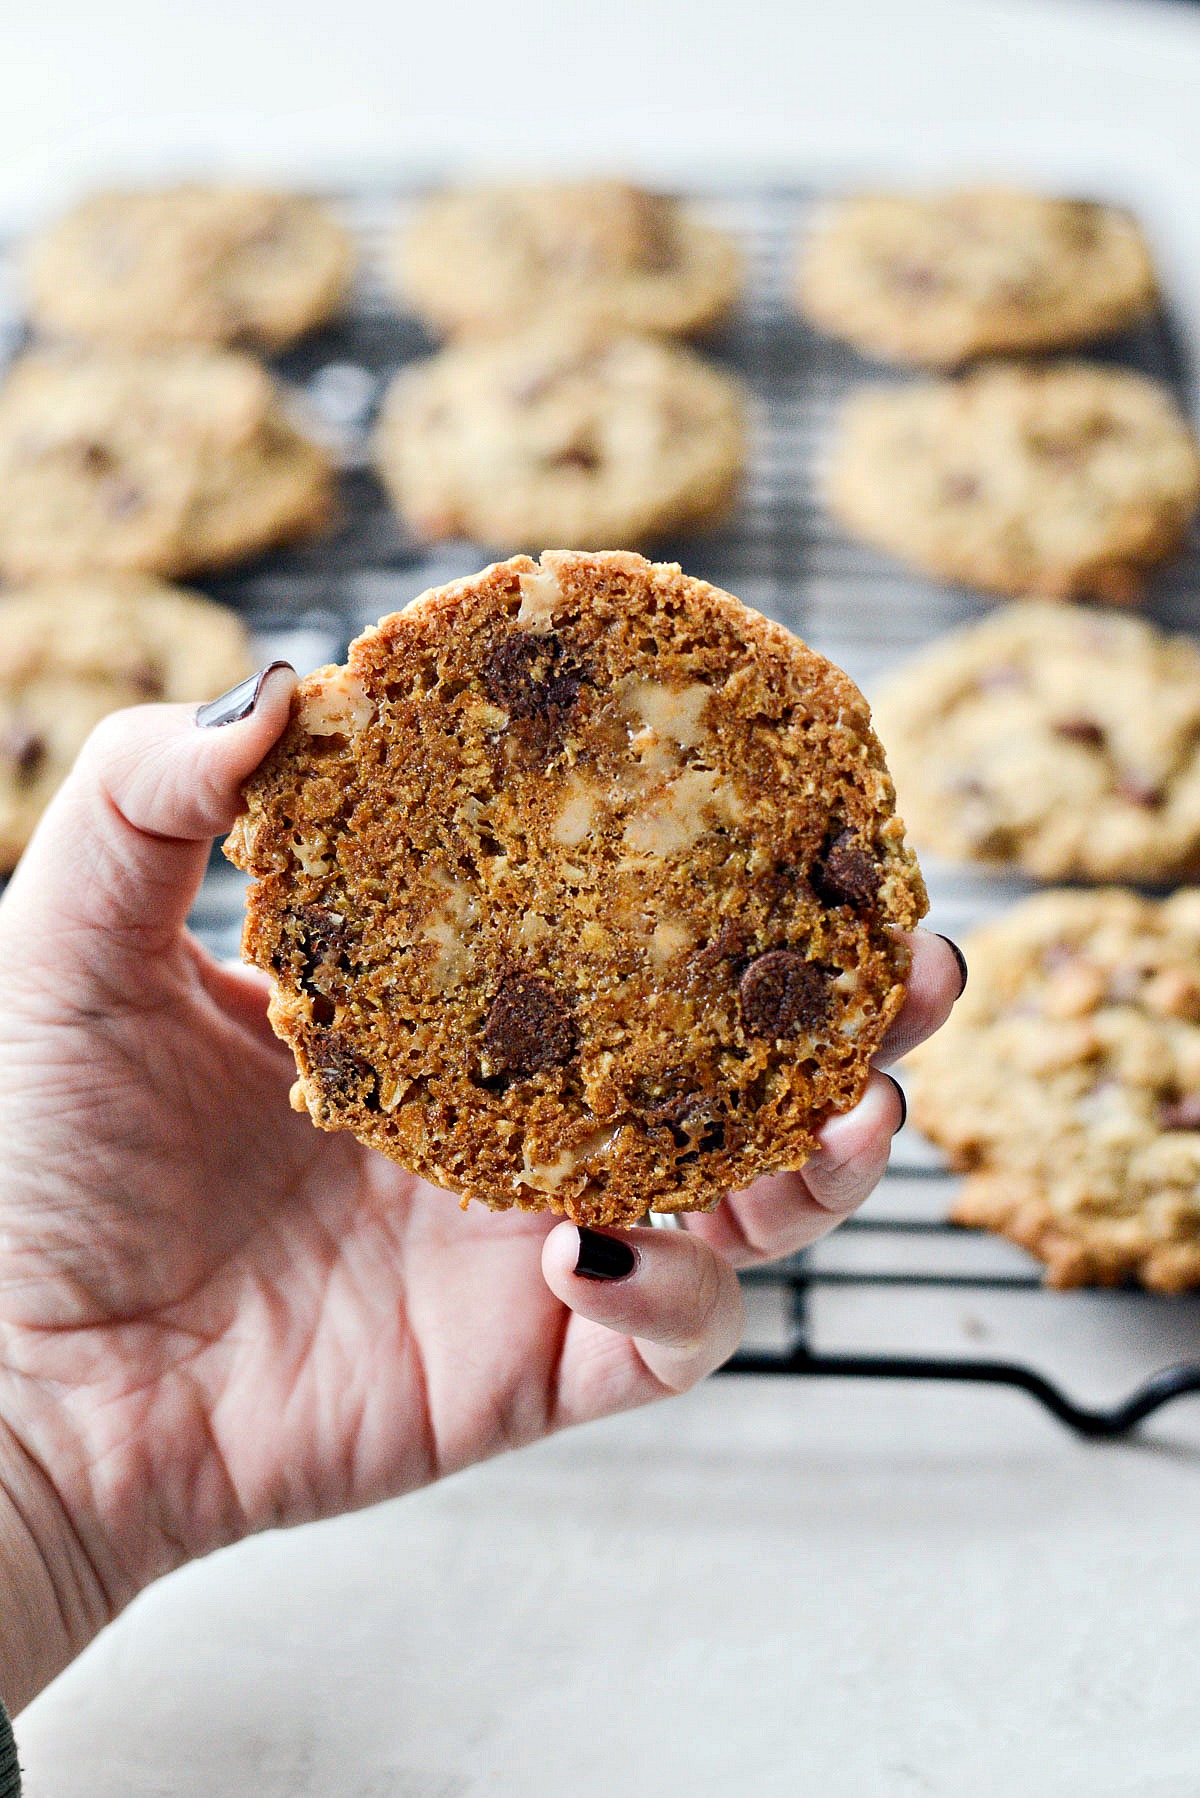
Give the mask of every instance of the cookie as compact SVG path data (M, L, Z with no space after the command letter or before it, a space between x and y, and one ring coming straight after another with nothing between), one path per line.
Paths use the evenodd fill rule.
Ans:
M961 378L868 388L852 397L840 421L827 480L828 505L849 530L934 577L1004 594L1062 598L1091 596L1121 605L1141 598L1147 570L1176 550L1200 502L1200 455L1194 435L1165 387L1132 372L1078 363L1052 365L989 364Z
M1200 879L1200 649L1188 638L1167 636L1143 619L1029 601L940 640L894 678L875 703L875 723L886 743L905 818L917 843L948 857L1016 869L1037 878L1160 883Z
M227 689L251 672L252 658L247 634L236 615L206 599L145 577L100 574L43 583L0 596L0 872L11 871L41 815L95 724L110 711L150 701L199 701Z
M1000 187L921 195L877 194L849 198L828 207L799 252L795 287L799 306L816 325L874 357L895 362L949 368L985 354L1063 349L1106 336L1139 320L1157 303L1157 284L1151 256L1139 227L1127 213L1111 206L1050 198Z
M345 1129L437 1184L494 1207L560 1211L582 1223L631 1223L647 1210L711 1207L726 1189L806 1160L822 1120L859 1099L883 1032L902 1004L909 955L902 936L926 906L866 704L844 674L727 594L632 554L545 552L539 564L521 556L423 596L355 641L346 668L326 668L300 683L289 729L245 791L246 808L225 850L252 878L243 953L275 978L270 1020L298 1059L293 1102L324 1129Z
M512 339L462 344L400 372L388 395L376 438L377 464L394 506L410 529L421 539L466 537L496 549L537 548L548 541L579 549L609 543L645 548L671 532L714 524L728 511L740 483L747 455L744 396L734 379L680 346L556 324L539 326Z
M1134 1276L1149 1287L1174 1292L1200 1284L1200 891L1190 889L1159 902L1113 888L1094 891L1053 891L1029 900L966 942L971 980L949 1023L912 1056L911 1116L968 1176L953 1214L957 1221L1002 1232L1043 1259L1052 1285L1109 1284Z
M0 388L0 570L10 579L75 573L91 569L132 570L177 576L223 565L320 529L331 512L334 473L326 456L291 423L281 393L267 372L251 358L236 353L189 348L149 353L32 353L17 361Z
M245 187L195 185L150 192L121 191L94 195L73 209L30 247L26 269L29 309L36 327L49 334L121 347L144 347L188 342L281 348L334 315L346 294L354 264L350 239L324 207L303 197Z
M553 312L623 331L688 334L712 327L734 310L742 283L741 259L732 238L695 217L676 200L610 179L568 183L479 187L444 193L429 199L397 245L394 274L400 296L438 333L500 332L522 327L541 313Z

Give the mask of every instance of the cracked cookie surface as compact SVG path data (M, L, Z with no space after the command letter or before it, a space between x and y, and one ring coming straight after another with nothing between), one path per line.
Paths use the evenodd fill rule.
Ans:
M738 489L747 453L743 394L735 379L680 346L556 325L543 326L501 343L487 342L458 346L399 374L388 394L377 436L377 461L395 508L421 539L466 537L495 548L536 547L548 541L582 549L608 542L645 547L669 531L714 524L726 513Z
M1130 371L1082 363L987 364L958 379L867 387L850 400L838 425L825 489L831 509L849 530L939 579L961 582L997 593L1065 598L1090 596L1117 604L1141 599L1148 570L1176 550L1200 502L1200 449L1167 388Z
M891 679L875 701L876 724L887 746L904 816L916 843L950 858L1013 867L1040 879L1126 880L1151 884L1200 879L1200 650L1190 638L1166 635L1146 619L1026 601L938 641Z
M622 331L689 334L718 324L735 306L742 281L741 260L733 240L674 200L612 179L569 183L489 186L448 192L429 199L397 244L393 275L400 295L440 334L512 331L539 314L552 313Z
M224 565L322 528L333 506L333 472L329 459L290 421L281 391L266 370L250 357L231 352L188 348L154 352L33 352L14 363L0 388L0 570L12 580L101 568L178 576Z
M913 1054L909 1087L913 1120L968 1175L953 1213L956 1221L1004 1233L1045 1261L1052 1285L1110 1284L1132 1277L1157 1290L1179 1291L1200 1285L1200 891L1182 891L1162 902L1106 888L1098 892L1054 891L1027 901L965 942L971 979L948 1024Z
M161 191L102 193L82 201L31 246L27 260L28 303L36 325L46 333L118 346L139 347L188 342L282 348L334 314L347 291L354 261L349 238L324 207L306 198L259 189L192 184Z
M98 575L42 583L0 596L0 872L9 872L92 728L110 711L151 701L201 701L227 689L251 672L251 649L245 630L237 615L205 598L144 577Z
M871 194L848 198L827 206L799 251L795 289L802 309L815 323L870 355L891 361L950 368L981 355L1066 348L1111 334L1143 317L1157 300L1157 281L1148 248L1136 222L1121 209L1089 202L1058 199L1002 188L978 188L935 194Z
M727 594L633 554L546 552L538 564L522 556L425 595L356 640L347 665L301 681L287 734L252 780L226 852L252 876L243 952L274 977L271 1022L298 1058L294 1102L324 1128L345 1128L433 1182L491 1206L563 1211L580 1222L630 1223L647 1210L705 1207L764 1172L801 1165L823 1120L860 1097L873 1054L902 1001L909 957L902 937L926 906L866 704L844 674Z

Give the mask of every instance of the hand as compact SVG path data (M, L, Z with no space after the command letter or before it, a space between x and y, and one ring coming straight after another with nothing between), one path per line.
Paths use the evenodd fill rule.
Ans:
M287 1105L294 1063L265 1022L266 984L256 972L218 965L183 928L214 836L234 820L240 784L282 732L294 676L270 671L247 718L199 729L189 708L154 706L118 714L101 724L45 818L0 906L0 1562L0 1688L14 1705L32 1694L144 1585L167 1569L258 1529L324 1516L409 1490L500 1450L689 1386L729 1356L739 1340L742 1308L732 1264L780 1255L816 1238L865 1197L881 1173L901 1111L897 1088L878 1073L855 1112L831 1121L805 1174L768 1179L677 1233L636 1230L599 1239L545 1216L468 1211L345 1134L325 1135ZM961 985L952 951L938 938L918 936L911 996L889 1046L907 1047L942 1021ZM4 1557L10 1585L51 1610L21 1630L4 1614ZM625 1279L587 1277L588 1259L603 1254L633 1266Z

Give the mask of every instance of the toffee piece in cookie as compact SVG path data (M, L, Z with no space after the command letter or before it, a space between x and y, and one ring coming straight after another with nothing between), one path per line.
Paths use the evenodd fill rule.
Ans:
M333 315L347 291L354 261L349 237L322 205L303 197L248 187L193 184L159 191L98 193L79 204L31 246L27 268L30 310L35 324L47 334L129 348L189 342L281 348Z
M497 1208L551 1209L588 1223L631 1223L647 1210L707 1207L764 1172L802 1165L825 1118L856 1103L884 1031L901 1006L909 957L902 935L925 911L925 896L865 702L844 674L727 594L634 554L546 552L538 563L521 556L424 595L356 640L345 668L327 668L300 682L288 731L249 784L226 853L252 876L243 953L274 976L271 1023L297 1055L295 1103L325 1129L345 1129L439 1185Z
M100 574L38 584L0 596L0 872L8 873L15 864L42 813L95 724L110 711L150 701L199 701L230 687L249 673L253 662L246 632L236 614L202 597L144 577Z
M851 399L839 424L827 479L828 504L849 530L935 577L1004 594L1135 602L1143 593L1147 571L1176 550L1200 502L1200 448L1165 386L1128 371L1077 362L1049 365L991 364L958 379L868 387Z
M917 843L948 857L1014 868L1041 879L1121 880L1154 883L1200 879L1200 648L1189 638L1168 636L1142 618L1027 601L938 641L892 679L874 707L909 827Z
M501 549L555 542L581 549L608 542L644 547L675 531L715 524L728 510L738 490L747 454L744 395L734 379L681 346L558 324L539 326L511 339L459 345L400 373L389 392L376 440L377 463L395 508L416 535L426 539L464 537Z
M426 203L396 246L395 281L401 296L440 334L510 331L551 312L621 331L691 334L719 323L735 306L741 283L741 261L733 240L675 200L614 180L593 180L568 183L486 186L437 194Z
M934 194L877 194L852 197L829 206L799 252L796 293L802 310L824 330L883 360L949 368L983 355L1067 348L1105 336L1140 319L1156 302L1156 279L1149 251L1135 220L1117 208L999 188L980 188Z
M968 1176L953 1214L957 1221L1004 1233L1044 1260L1052 1285L1111 1284L1133 1276L1151 1288L1174 1292L1200 1285L1200 891L1183 891L1161 902L1106 888L1097 892L1054 891L1025 902L965 943L972 979L947 1026L914 1053L909 1088L913 1118Z
M332 508L333 472L329 459L294 425L272 376L252 358L237 353L190 348L139 353L35 352L18 360L0 387L0 570L10 580L102 569L176 576L218 567L322 528Z

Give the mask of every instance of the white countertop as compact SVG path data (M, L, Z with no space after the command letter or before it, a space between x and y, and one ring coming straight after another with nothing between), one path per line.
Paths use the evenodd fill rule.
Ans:
M20 1720L30 1798L250 1798L434 1798L820 1794L820 1798L992 1797L1195 1798L1200 1756L1194 1665L1200 1590L1200 1403L1184 1400L1133 1446L1082 1446L1019 1394L913 1387L723 1380L680 1402L575 1434L369 1514L243 1545L154 1588ZM1145 0L710 0L427 7L416 17L368 0L329 6L219 0L188 10L144 0L61 0L56 8L9 8L0 63L0 219L19 224L74 188L111 176L218 165L328 181L452 164L611 164L677 176L769 170L790 175L1014 173L1084 191L1127 195L1151 221L1178 309L1200 317L1200 10ZM1079 1379L1114 1353L1124 1325L1121 1303L1065 1301L1059 1353ZM846 1317L874 1341L900 1314ZM1176 1347L1186 1346L1196 1310L1175 1315Z

